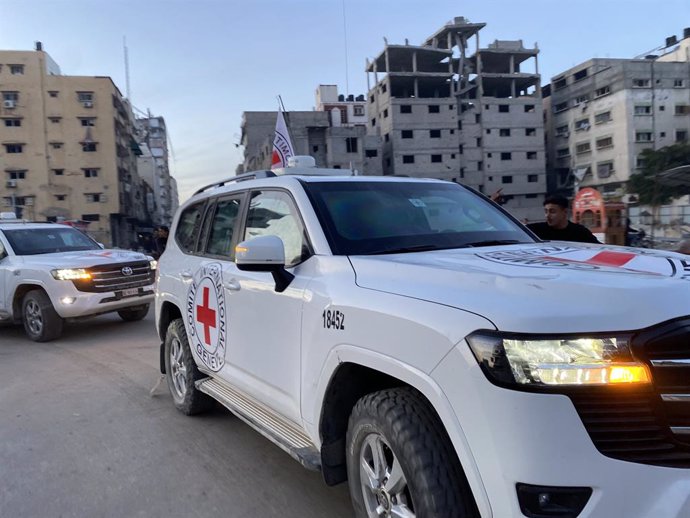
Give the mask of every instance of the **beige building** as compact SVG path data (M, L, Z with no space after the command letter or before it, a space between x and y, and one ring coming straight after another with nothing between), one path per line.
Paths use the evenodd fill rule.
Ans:
M58 66L37 42L36 51L0 51L0 198L3 211L14 211L23 218L35 220L87 222L86 231L104 245L128 248L135 242L138 228L150 224L146 208L146 189L137 175L136 158L140 151L133 136L133 116L129 104L109 77L83 77L62 75Z

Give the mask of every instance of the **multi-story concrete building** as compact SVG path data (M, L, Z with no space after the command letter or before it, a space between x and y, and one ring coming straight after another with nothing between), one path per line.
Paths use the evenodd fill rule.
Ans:
M0 197L4 210L12 210L29 219L56 221L80 221L93 237L109 246L129 247L136 241L137 227L150 223L145 204L145 190L138 188L140 183L136 166L136 155L140 152L134 138L132 110L110 77L82 77L62 75L58 66L38 43L35 51L0 51L0 168Z
M380 55L366 65L369 90L369 132L383 137L383 173L438 178L464 183L486 193L502 189L509 210L519 217L533 219L542 217L541 203L546 186L543 122L541 111L541 92L537 61L538 49L525 48L521 41L497 41L485 48L480 47L479 32L486 24L472 23L460 16L437 31L421 45L386 45ZM533 59L534 72L527 71L525 63Z
M152 216L154 225L164 225L169 226L178 204L177 195L173 186L173 180L170 174L167 132L164 117L150 117L144 118L137 118L136 123L138 137L143 153L138 160L138 167L141 178L152 188L152 199L148 202Z
M295 152L299 155L309 155L315 158L318 167L339 168L352 168L365 175L381 175L381 137L374 135L368 135L366 125L366 103L362 96L358 96L359 101L353 96L338 96L337 87L330 85L322 85L316 90L317 111L292 111L284 114ZM270 169L275 126L278 112L243 112L241 144L244 148L245 162L237 167L237 172L265 169Z
M629 212L633 225L645 224L639 217L645 209L634 205L635 197L627 195L626 184L631 175L641 170L643 165L641 154L645 149L658 149L680 142L687 142L690 134L690 29L686 29L682 42L670 37L661 52L634 59L619 59L597 58L588 60L554 77L549 85L545 116L549 130L547 145L549 180L549 191L567 193L582 187L593 187L600 191L605 199L632 202ZM690 223L690 208L685 200L680 200L675 206L662 208L659 224L665 225L675 221Z

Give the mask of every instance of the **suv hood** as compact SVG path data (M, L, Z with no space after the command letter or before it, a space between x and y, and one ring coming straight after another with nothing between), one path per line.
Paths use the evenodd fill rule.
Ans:
M129 262L148 260L150 258L142 253L124 250L100 250L95 250L64 252L49 254L45 254L21 256L23 264L27 266L41 266L53 268L84 268L106 264Z
M673 318L690 315L690 257L663 251L575 243L551 242L494 247L457 249L414 253L371 256L350 256L358 286L450 306L480 315L491 320L499 330L518 332L548 333L618 331L638 329Z

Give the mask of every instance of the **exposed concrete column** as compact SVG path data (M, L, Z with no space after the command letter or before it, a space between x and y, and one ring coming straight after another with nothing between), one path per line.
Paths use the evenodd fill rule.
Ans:
M476 37L476 44L477 52L476 50L477 62L477 82L478 90L477 97L480 98L484 96L482 76L482 66L480 49L480 45L479 32L477 32Z
M538 54L535 54L534 59L535 57L535 73L538 74L539 74L538 56Z
M414 50L412 56L412 69L413 73L417 73L417 54L416 50Z
M511 54L510 59L510 74L514 74L515 72L515 56Z
M386 72L390 72L389 55L388 51L388 47L386 47L385 52L385 62Z
M418 78L419 77L415 77L414 80L414 95L417 100L419 97Z
M370 82L369 61L367 57L365 60L365 68L367 80L367 93L368 95L371 89L370 84Z
M513 99L516 98L516 81L515 79L511 79L511 95Z

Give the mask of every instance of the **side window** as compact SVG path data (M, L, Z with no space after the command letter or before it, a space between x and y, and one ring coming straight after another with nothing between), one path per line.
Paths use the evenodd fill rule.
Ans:
M205 202L202 202L186 208L180 216L175 235L175 239L182 250L187 253L194 253L197 239L199 234Z
M241 200L238 198L222 199L218 201L213 219L211 223L209 238L206 246L205 253L209 255L220 256L230 259L234 257L234 251L232 247L237 218L239 214Z
M280 237L284 243L286 266L293 266L303 261L308 253L308 246L304 230L300 219L290 197L286 193L275 191L252 192L247 218L244 240L263 235L274 235Z
M0 259L1 259L7 256L7 252L6 251L3 243L1 239L0 241Z

